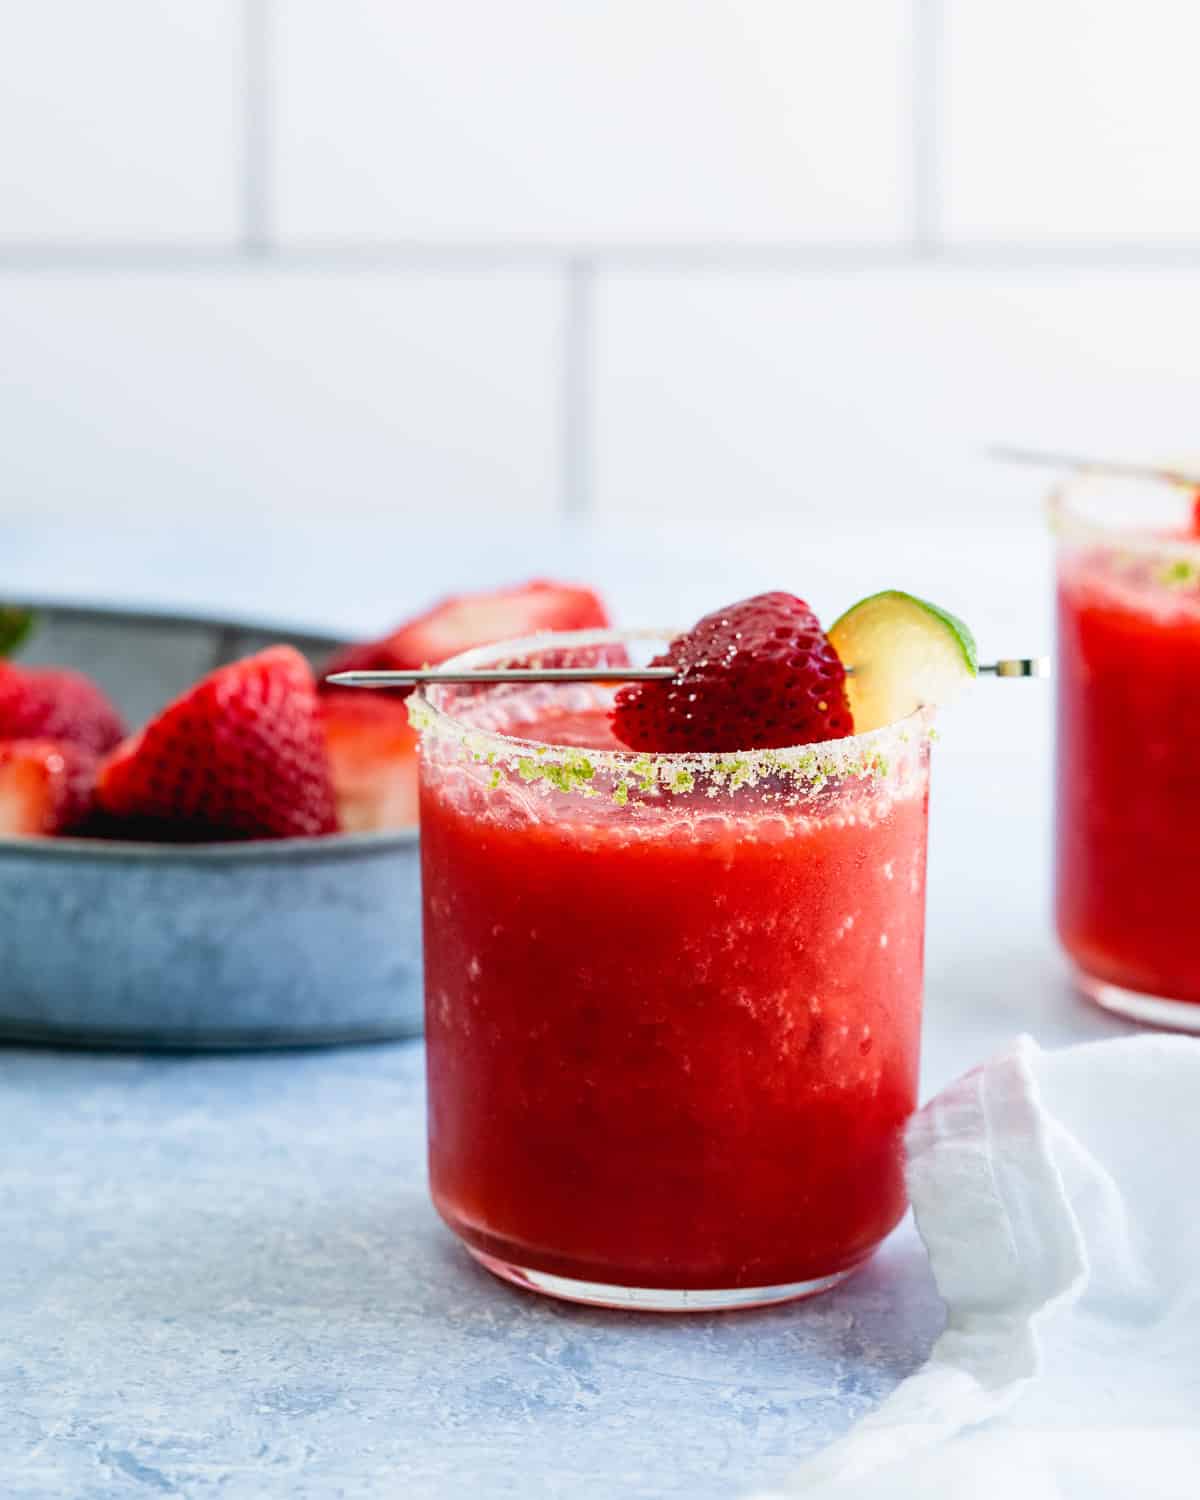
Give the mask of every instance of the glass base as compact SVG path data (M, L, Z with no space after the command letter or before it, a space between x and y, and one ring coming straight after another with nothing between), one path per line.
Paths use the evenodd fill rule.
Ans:
M679 1289L645 1288L603 1284L572 1279L521 1267L468 1245L471 1255L493 1274L518 1286L566 1301L621 1310L664 1312L707 1312L758 1307L811 1297L837 1286L857 1269L857 1264L823 1278L773 1286L729 1289Z
M1092 976L1077 965L1072 965L1075 983L1087 997L1106 1010L1142 1024L1162 1028L1200 1034L1200 1003L1170 999L1131 990Z

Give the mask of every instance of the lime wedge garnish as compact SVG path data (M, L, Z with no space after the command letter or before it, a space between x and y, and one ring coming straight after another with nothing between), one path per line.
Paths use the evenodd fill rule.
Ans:
M977 675L977 651L971 631L960 619L940 607L897 589L871 595L846 611L829 630L828 637L849 672L846 685L857 734L901 720L923 706L948 706Z

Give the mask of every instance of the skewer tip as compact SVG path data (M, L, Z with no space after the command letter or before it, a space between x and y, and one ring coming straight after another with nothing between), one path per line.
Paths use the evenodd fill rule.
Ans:
M993 663L981 664L978 671L994 674L997 678L1048 678L1051 674L1051 660L1047 655L1031 658L1000 659Z

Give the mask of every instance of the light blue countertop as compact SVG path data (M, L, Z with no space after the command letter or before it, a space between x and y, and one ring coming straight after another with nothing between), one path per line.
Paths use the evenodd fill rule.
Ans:
M94 1498L155 1493L209 1497L505 1497L730 1496L746 1475L777 1476L801 1453L849 1424L912 1366L936 1331L940 1312L915 1243L902 1238L849 1286L805 1308L674 1319L569 1308L503 1286L475 1266L437 1222L423 1187L421 1047L404 1044L315 1055L154 1060L11 1052L3 1058L5 1113L3 1324L14 1362L5 1361L0 1441L6 1496Z
M471 1262L437 1221L424 1190L422 1048L411 1043L304 1053L148 1057L10 1049L0 1052L0 1485L11 1500L171 1495L229 1500L365 1500L394 1495L426 1500L730 1499L776 1479L855 1420L922 1359L939 1328L941 1311L915 1231L905 1223L868 1267L840 1289L812 1302L756 1312L676 1318L586 1310L542 1301L495 1281ZM923 1087L925 1096L1026 1029L1052 1047L1125 1029L1070 995L1047 929L1049 699L1043 684L979 687L976 708L947 726L935 769L930 865L927 1003ZM52 580L28 552L13 576L31 590ZM1044 639L1001 639L1006 654L1046 648ZM939 565L960 580L964 554L947 552Z
M327 1051L205 1057L147 1057L10 1049L0 1053L0 1340L0 1473L10 1500L170 1495L246 1500L365 1500L394 1495L423 1500L619 1500L628 1497L728 1500L775 1478L847 1426L920 1362L940 1326L940 1309L918 1239L906 1223L862 1273L825 1298L772 1310L680 1318L610 1313L549 1303L500 1283L475 1266L437 1221L424 1190L422 1047L414 1043ZM924 1093L1030 1028L1049 1046L1122 1029L1069 995L1044 930L1041 882L1011 878L1038 801L1014 814L1004 795L1017 769L971 754L942 756L934 809ZM969 867L948 858L966 832L973 842ZM979 785L995 795L975 808Z

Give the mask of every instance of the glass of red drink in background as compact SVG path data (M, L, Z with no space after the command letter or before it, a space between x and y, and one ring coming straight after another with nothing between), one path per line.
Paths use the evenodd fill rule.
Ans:
M1171 483L1090 477L1063 486L1051 503L1058 544L1056 840L1056 912L1058 933L1083 991L1102 1005L1136 1020L1200 1032L1200 537L1197 533L1194 491Z
M479 689L436 685L413 696L421 733L421 808L431 1189L439 1214L482 1264L510 1281L570 1300L667 1311L748 1306L808 1295L834 1285L870 1254L905 1211L901 1130L916 1101L923 959L929 727L926 714L869 735L791 749L723 755L644 754L620 748L607 723L614 687L562 684ZM591 631L468 652L447 666L548 665L546 639L555 643L554 664L594 664L632 636Z

